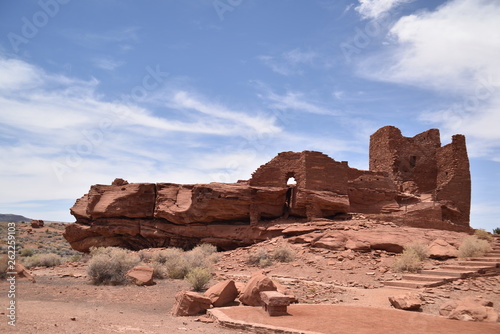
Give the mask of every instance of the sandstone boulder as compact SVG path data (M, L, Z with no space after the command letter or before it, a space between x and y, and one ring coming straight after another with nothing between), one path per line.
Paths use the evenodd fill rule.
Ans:
M44 227L44 221L42 220L32 220L30 223L31 227L34 228L39 228Z
M152 285L154 284L153 277L153 272L154 272L153 268L148 267L144 266L136 266L128 271L125 276L130 279L134 284L139 286L148 285Z
M207 309L209 309L211 305L211 300L207 297L197 293L188 291L182 291L177 294L175 298L175 302L171 312L175 316L188 316L200 314L205 313Z
M492 302L481 297L467 297L447 302L440 307L439 314L450 319L466 321L474 321L497 322L499 317L499 315L492 306L494 306Z
M230 280L226 280L218 283L207 290L204 294L206 297L210 298L211 302L214 307L220 307L227 306L234 302L234 300L238 297L239 293L234 281Z
M22 264L16 262L14 271L16 272L16 276L20 278L26 278L30 281L34 283L36 282L36 281L33 275L31 275L28 271Z
M416 293L409 293L405 294L399 295L389 297L389 302L390 300L391 305L397 309L408 310L418 310L420 309L422 304L422 300L420 295Z
M277 291L277 287L271 279L262 272L257 272L253 274L243 290L239 298L241 302L245 305L252 306L262 306L262 301L260 295L261 292L266 291Z
M435 239L429 246L429 250L428 250L430 258L443 259L456 257L458 256L458 252L457 248L451 245L451 244L444 240L440 239Z

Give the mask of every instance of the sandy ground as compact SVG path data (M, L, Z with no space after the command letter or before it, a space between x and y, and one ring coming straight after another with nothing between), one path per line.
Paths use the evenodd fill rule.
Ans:
M0 282L1 310L0 333L180 333L239 333L242 331L222 328L215 324L197 321L198 317L173 317L170 313L176 292L189 288L186 282L179 280L156 280L157 284L149 287L140 287L132 285L120 286L92 286L85 276L86 264L68 264L53 268L39 268L32 271L38 282L32 283L24 279L18 279L16 286L16 327L7 325L7 292L8 286L5 281ZM441 304L448 300L469 295L482 295L495 303L495 307L499 312L500 300L500 277L483 277L465 280L432 289L410 290L384 287L371 275L366 275L367 268L363 266L357 267L356 263L365 263L367 255L363 255L351 261L349 270L338 270L326 268L318 271L316 262L298 272L297 261L286 264L280 264L264 269L290 292L298 296L301 303L373 308L374 313L381 309L392 311L387 297L416 290L425 297L423 313L436 315ZM250 273L260 269L256 267L239 267L239 262L233 254L223 255L217 269L216 279L233 277L244 283ZM364 333L362 328L356 329L352 311L345 314L348 320L341 320L351 327L348 333ZM311 258L310 254L303 254L302 257ZM299 322L307 324L307 319ZM335 311L338 316L344 313ZM474 333L469 331L455 333ZM361 282L355 282L357 276ZM365 317L374 317L365 313ZM227 267L234 268L230 272Z

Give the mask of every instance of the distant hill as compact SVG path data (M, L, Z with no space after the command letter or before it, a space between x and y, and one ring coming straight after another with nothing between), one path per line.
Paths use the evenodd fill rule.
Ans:
M20 215L10 214L0 214L0 222L24 222L22 221L28 222L32 220L33 219L29 218Z

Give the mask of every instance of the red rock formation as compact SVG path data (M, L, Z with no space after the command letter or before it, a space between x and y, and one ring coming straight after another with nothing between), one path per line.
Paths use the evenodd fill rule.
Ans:
M339 162L319 152L310 151L281 153L254 172L250 180L232 184L216 183L192 185L183 185L168 183L130 183L118 178L110 185L93 185L88 193L77 200L71 211L78 221L68 226L64 235L74 249L86 252L93 246L117 246L135 249L170 246L191 247L200 242L208 242L225 249L251 244L281 234L283 229L272 228L270 220L300 217L310 220L323 217L333 217L350 212L368 214L373 218L410 226L465 231L469 229L470 198L470 175L464 136L454 135L452 143L441 148L438 129L433 129L410 138L402 136L396 127L384 127L370 137L370 170L366 171L350 168L346 162ZM345 247L346 241L352 249L367 249L366 243L354 239L340 240L338 235L325 235L312 243L331 248ZM290 178L297 180L295 185L287 185Z

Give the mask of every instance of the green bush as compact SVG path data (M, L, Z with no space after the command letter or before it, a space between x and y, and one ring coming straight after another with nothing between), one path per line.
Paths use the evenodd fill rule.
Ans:
M62 263L62 258L60 255L53 253L46 253L42 254L38 254L28 257L25 258L23 262L24 264L27 268L36 267L51 267L59 265Z
M199 291L203 290L206 285L210 280L212 275L211 275L210 271L206 268L198 267L194 267L196 268L191 269L185 278L191 285L193 290L195 291Z
M280 246L274 250L272 257L275 260L279 262L290 262L294 260L295 255L293 250L288 246Z
M405 249L401 255L399 255L393 265L393 270L400 272L406 271L411 272L415 272L419 270L422 266L422 262L420 259L419 255L415 250L411 249Z
M423 261L429 258L429 247L426 245L417 241L405 246L404 249L410 251L414 252L418 257L420 261Z
M69 263L70 262L78 262L82 259L82 255L80 254L75 254L68 258Z
M493 229L493 234L500 234L500 227L496 227L498 228Z
M128 282L126 275L127 271L140 263L140 257L135 253L124 249L113 247L104 248L92 248L91 253L92 257L88 263L87 273L94 285L120 285Z
M259 249L258 251L250 254L249 255L247 259L247 263L251 265L257 265L261 267L266 267L272 265L273 262L272 259L267 251L263 249Z
M474 233L474 234L478 239L485 240L489 242L491 242L493 239L492 235L490 233L483 229L476 229Z
M486 252L490 250L490 246L488 241L481 239L474 235L475 236L469 236L464 239L461 244L458 250L458 254L459 258L463 258L483 256Z

